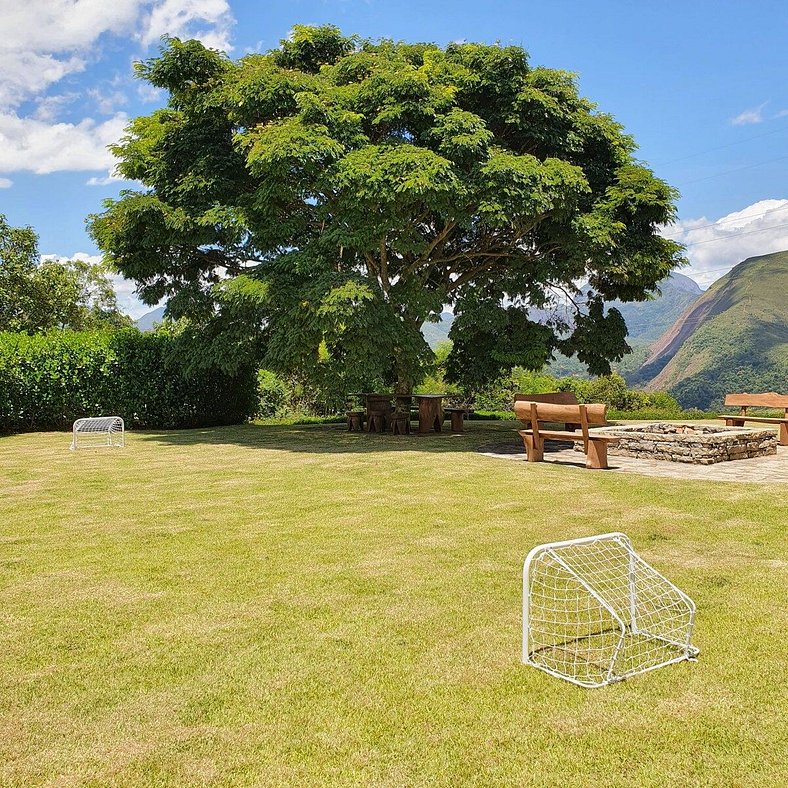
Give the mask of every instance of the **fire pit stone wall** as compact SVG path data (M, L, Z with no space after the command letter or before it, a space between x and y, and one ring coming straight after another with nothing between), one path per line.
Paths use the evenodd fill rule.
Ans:
M774 431L748 428L662 423L604 427L593 431L619 436L619 442L609 446L609 454L614 455L706 465L726 461L773 455L777 453L777 435Z

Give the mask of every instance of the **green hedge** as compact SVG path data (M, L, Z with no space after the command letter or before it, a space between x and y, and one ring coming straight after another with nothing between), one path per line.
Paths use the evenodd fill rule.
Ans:
M58 332L36 335L0 332L0 431L24 431L69 428L76 418L104 413L123 416L128 428L182 428L239 423L247 419L255 409L255 375L251 369L232 376L216 368L193 370L190 361L193 347L187 337L145 333L131 329L115 332Z

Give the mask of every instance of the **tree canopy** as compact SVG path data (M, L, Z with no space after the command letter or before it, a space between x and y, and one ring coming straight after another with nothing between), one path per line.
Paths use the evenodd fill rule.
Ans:
M616 310L604 311L603 300L641 300L681 261L680 246L659 236L658 226L673 221L676 192L635 158L635 144L614 119L580 96L572 74L530 65L525 51L517 46L407 43L344 36L336 27L297 27L278 49L233 60L194 41L169 40L159 57L137 65L139 76L170 95L167 107L131 121L124 139L114 147L123 176L142 182L89 220L92 234L111 265L138 283L141 296L150 305L166 297L172 317L188 316L205 333L207 349L262 352L265 367L320 380L395 382L407 390L433 356L421 334L423 322L437 319L446 304L455 311L448 375L466 384L482 383L515 364L537 370L557 349L602 374L627 351L625 322ZM592 292L582 297L577 286L586 280Z
M81 259L55 260L39 260L37 234L30 227L12 228L0 213L0 331L35 333L53 329L83 329L131 326L131 320L117 309L115 292L104 268Z

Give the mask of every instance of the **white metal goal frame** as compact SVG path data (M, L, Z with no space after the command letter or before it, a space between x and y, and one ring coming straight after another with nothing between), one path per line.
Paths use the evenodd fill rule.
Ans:
M124 421L120 416L111 416L89 417L77 419L73 424L71 450L88 447L125 447L125 426Z
M696 608L694 602L682 591L640 557L625 534L615 532L539 545L528 553L523 566L523 662L583 687L599 687L676 662L695 659L699 651L691 644Z

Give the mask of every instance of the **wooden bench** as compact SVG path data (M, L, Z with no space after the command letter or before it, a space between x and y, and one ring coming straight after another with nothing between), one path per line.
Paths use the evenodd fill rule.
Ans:
M717 418L725 420L727 426L744 426L745 422L756 422L778 425L779 435L778 440L780 445L788 446L788 396L771 392L760 394L730 394L725 397L725 407L740 407L739 415L723 414ZM747 413L747 409L751 407L783 409L783 417L754 416Z
M602 426L607 423L606 416L607 404L554 404L520 400L515 402L515 412L518 418L530 428L518 432L523 439L528 462L539 462L544 460L544 440L552 440L583 443L586 456L586 467L592 469L607 469L607 447L609 443L617 442L619 438L607 435L596 435L589 430L589 424ZM540 428L540 422L554 422L579 425L580 432L565 430L551 430Z
M562 391L537 394L525 394L519 393L515 394L515 403L519 401L524 401L548 404L569 405L577 405L579 404L575 394L570 391ZM581 424L572 422L564 423L564 429L571 431L579 429Z

